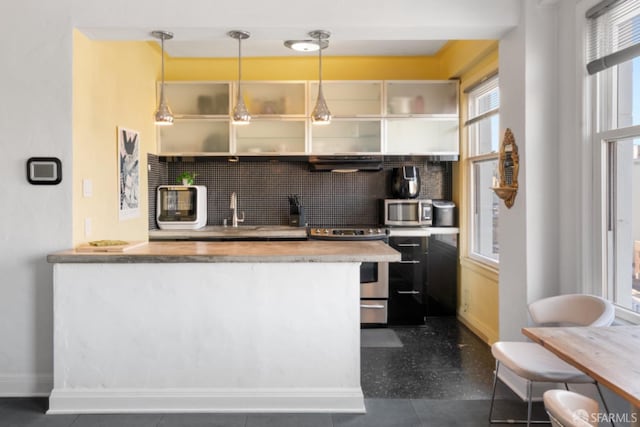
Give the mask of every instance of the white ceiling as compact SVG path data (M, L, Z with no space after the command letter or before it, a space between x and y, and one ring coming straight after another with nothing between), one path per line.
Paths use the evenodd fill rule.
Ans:
M323 55L334 56L428 56L436 54L448 40L416 39L354 39L352 33L342 38L333 34L329 38L329 47L323 51ZM184 29L171 30L161 29L174 32L174 38L165 41L165 52L172 57L238 57L238 41L225 35L229 31L224 29L201 31L188 30ZM303 52L295 51L284 46L284 40L310 40L309 36L299 30L290 31L291 37L281 30L273 31L262 28L256 34L252 32L250 37L242 42L242 57L316 56L318 52ZM82 29L83 33L92 39L99 40L150 40L160 42L150 35L151 30L128 30ZM283 36L278 40L272 36Z
M326 56L397 55L434 55L448 40L463 39L498 39L517 25L519 18L520 2L513 0L398 0L374 3L369 0L325 0L319 4L301 2L297 0L247 0L222 4L214 0L183 0L179 3L167 0L112 0L108 2L92 2L91 8L84 1L76 0L77 28L90 38L98 40L153 40L149 33L153 30L172 31L176 37L164 43L167 54L176 57L237 57L237 41L228 37L227 32L231 30L243 30L251 32L251 37L243 42L243 57L261 57L316 54L295 52L282 46L285 40L309 39L308 31L326 30L331 32ZM122 14L123 8L130 12Z
M323 55L336 56L413 56L434 55L447 41L421 40L332 40L330 37L328 49L323 50ZM230 38L226 40L199 40L189 41L171 40L165 42L165 50L170 57L236 57L238 53L238 41ZM242 42L242 57L306 56L316 56L318 52L303 52L295 51L284 46L284 40L254 40L250 38Z

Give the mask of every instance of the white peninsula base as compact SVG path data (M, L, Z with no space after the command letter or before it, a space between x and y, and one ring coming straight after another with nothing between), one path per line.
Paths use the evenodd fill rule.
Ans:
M359 291L359 262L223 263L58 263L54 265L54 388L51 394L49 413L235 412L365 412L360 380Z

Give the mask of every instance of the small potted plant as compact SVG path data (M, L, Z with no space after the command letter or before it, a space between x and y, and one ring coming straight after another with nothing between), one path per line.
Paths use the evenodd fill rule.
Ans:
M184 185L193 185L194 183L195 178L197 175L196 173L188 172L183 172L178 176L177 181L178 183L182 183Z

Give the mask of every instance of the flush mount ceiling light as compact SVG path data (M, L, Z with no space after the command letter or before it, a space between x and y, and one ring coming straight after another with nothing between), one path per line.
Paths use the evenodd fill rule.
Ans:
M173 33L166 31L152 31L151 35L156 38L161 40L161 59L162 63L161 70L161 79L160 98L158 107L155 113L155 125L172 125L174 120L173 114L166 101L164 93L164 41L169 40L173 38Z
M245 105L241 90L241 74L242 70L241 65L241 46L242 40L250 38L250 32L239 30L235 30L227 33L228 36L238 40L238 82L236 103L232 112L232 122L237 125L250 123L251 117Z
M311 115L312 124L329 124L331 120L331 114L326 103L322 89L322 52L323 48L318 49L319 55L319 81L317 102ZM322 30L316 30L309 33L309 36L317 40L317 44L322 47L323 41L328 46L328 39L330 36L330 32Z
M328 41L322 40L319 44L317 40L288 40L283 43L288 48L302 52L310 52L318 50L320 48L325 49L328 45Z

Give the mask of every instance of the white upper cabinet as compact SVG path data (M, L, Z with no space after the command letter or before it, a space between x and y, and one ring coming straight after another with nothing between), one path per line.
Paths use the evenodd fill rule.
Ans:
M369 116L378 117L382 114L382 81L323 81L322 87L325 99L333 117L365 117ZM309 82L309 100L308 111L312 112L316 103L318 95L318 82Z
M175 118L173 126L157 126L158 132L159 150L161 154L201 154L228 153L230 140L229 135L229 120L191 119L179 119Z
M386 114L396 116L412 116L419 115L431 116L438 115L458 116L458 81L386 81Z
M175 117L178 118L189 116L199 117L206 116L229 116L230 83L226 82L215 83L205 82L165 82L165 96L170 107Z
M309 116L315 105L318 93L318 81L244 81L241 86L244 99L252 120L246 125L231 124L230 115L236 100L237 82L165 82L165 95L175 117L174 126L157 128L159 155L220 155L229 154L252 155L329 155L333 154L458 155L458 83L454 81L322 81L323 92L333 118L329 125L312 125Z
M397 155L459 155L458 81L386 81L386 116L385 153Z
M322 125L311 125L311 152L314 154L338 154L361 153L379 153L382 151L381 142L381 120L333 119L330 124Z
M414 155L458 155L459 136L458 129L458 118L449 119L439 118L395 118L387 120L386 153L401 155L409 154Z
M289 116L297 116L304 117L306 113L305 104L306 82L243 82L241 86L245 102L248 110L252 117ZM235 97L234 95L232 104L235 105Z
M235 129L235 153L251 155L254 154L305 154L305 119L292 120L253 120L249 125L232 125Z

